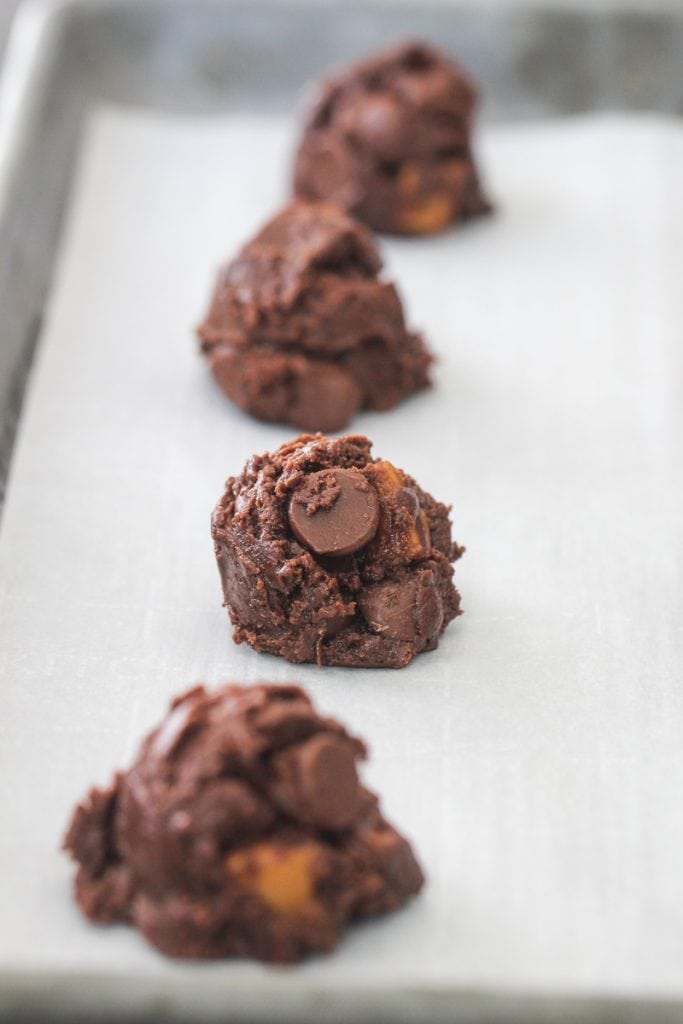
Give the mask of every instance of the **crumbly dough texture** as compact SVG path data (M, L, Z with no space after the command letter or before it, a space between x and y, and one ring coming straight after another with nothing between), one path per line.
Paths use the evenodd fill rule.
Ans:
M371 232L330 203L294 202L272 219L220 274L206 318L198 330L201 348L220 387L237 406L261 420L286 423L305 430L335 431L343 428L360 408L388 410L410 394L428 386L432 358L420 336L406 329L400 298L394 285L378 277L382 264Z
M294 191L299 198L332 200L377 231L400 234L427 234L441 230L449 224L489 212L491 207L482 190L473 154L471 137L477 94L471 82L457 65L433 47L411 41L359 63L321 85L306 124L295 162Z
M272 452L251 458L240 475L229 479L212 521L212 535L226 606L233 624L235 643L247 642L257 650L279 655L290 661L345 666L398 668L409 664L417 653L435 648L446 626L460 613L460 597L453 584L453 563L465 550L452 541L448 507L433 499L411 477L385 460L371 458L371 441L359 435L330 439L320 435L304 435Z
M321 717L299 686L262 685L250 687L230 686L210 695L200 685L177 698L159 727L148 736L130 770L116 775L109 789L93 789L74 812L64 845L78 864L74 891L82 912L95 923L126 922L136 926L152 944L173 957L204 958L247 956L274 962L293 962L312 952L332 950L350 919L394 911L423 886L423 876L409 845L382 817L376 797L360 784L356 765L366 754L365 745L332 719Z

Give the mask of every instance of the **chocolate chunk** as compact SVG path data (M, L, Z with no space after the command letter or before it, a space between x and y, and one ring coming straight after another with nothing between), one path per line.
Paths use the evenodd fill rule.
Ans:
M397 504L409 512L411 519L411 524L410 528L415 530L418 545L424 550L428 549L430 543L429 528L426 519L421 510L418 497L416 492L413 488L403 486L398 491L396 497Z
M294 189L300 199L331 200L378 231L403 234L422 234L437 231L452 223L489 212L491 208L481 188L472 150L471 131L477 96L473 86L460 68L436 49L419 43L407 43L355 65L323 84L305 128L296 159Z
M279 796L281 804L300 821L316 825L325 829L336 830L348 828L356 817L361 803L361 790L356 769L354 752L342 738L319 733L298 747L293 747L278 756L274 763L275 772L282 780Z
M352 554L367 544L375 534L379 520L379 501L377 493L358 469L336 469L319 471L306 477L303 484L294 492L289 505L289 521L293 532L299 541L316 554L320 555L341 556Z
M315 359L289 352L282 354L264 349L250 352L234 347L220 345L206 349L212 372L219 386L236 405L259 419L292 423L301 429L333 431L342 429L356 413L363 402L363 393L354 371L338 363Z
M371 459L368 439L354 436L333 439L305 434L274 452L250 459L241 475L230 479L213 517L212 532L227 607L234 627L233 639L295 662L368 667L405 667L418 653L435 648L440 634L460 612L460 598L454 586L451 563L463 552L452 540L448 509L423 491L411 477L387 461Z
M333 432L341 429L352 419L363 403L363 391L354 373L349 369L335 363L321 362L305 359L300 370L292 379L289 405L282 419L292 423L304 430L317 430Z
M437 638L442 627L444 618L443 604L432 572L427 570L399 581L387 581L370 586L359 597L359 607L372 630L393 639L413 642L419 638L427 647Z
M378 276L381 264L375 241L367 229L330 204L295 202L275 216L238 254L219 276L208 313L198 332L202 350L221 389L240 408L261 420L290 423L301 429L335 431L343 428L360 408L389 409L411 393L429 386L428 371L432 358L419 335L408 332L397 290Z
M359 784L356 763L366 755L365 746L334 720L319 717L303 689L263 684L249 688L231 685L212 695L197 686L174 701L165 720L145 739L131 768L117 775L108 790L93 790L75 810L64 844L78 865L74 894L83 913L95 922L128 921L164 953L181 958L247 956L283 963L335 947L350 920L396 909L422 888L423 875L407 841L381 816L377 799Z
M400 159L405 145L403 122L400 109L391 96L385 93L371 93L358 98L357 102L351 107L345 120L345 127L349 135L355 138L381 159L387 161Z

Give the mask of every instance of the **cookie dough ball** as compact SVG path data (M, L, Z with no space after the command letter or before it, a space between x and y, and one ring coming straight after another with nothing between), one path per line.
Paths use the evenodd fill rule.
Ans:
M295 961L312 952L332 950L349 920L397 909L422 887L423 876L408 843L382 818L376 797L362 786L356 769L367 748L335 721L318 715L305 692L296 686L261 685L247 688L233 685L211 695L198 686L174 701L166 718L145 740L130 770L116 775L109 789L93 789L75 811L64 844L78 865L74 892L83 914L97 923L124 921L136 926L152 944L173 957L208 958L247 956L275 962Z
M236 405L262 420L287 423L304 430L336 431L344 427L360 408L385 410L429 384L428 369L432 359L420 336L407 330L398 293L393 285L378 277L381 265L376 245L369 231L331 204L295 202L276 216L242 250L220 275L206 319L198 331L202 350L220 387Z
M452 540L448 508L423 491L411 477L387 461L370 457L371 442L366 437L350 436L332 440L320 435L304 435L269 454L252 457L240 475L230 479L213 516L212 533L226 606L234 627L233 640L296 662L363 667L404 667L420 652L434 649L447 624L460 613L460 598L454 586L452 564L463 551Z
M359 63L323 85L306 124L295 164L295 194L304 199L330 199L378 231L409 235L435 233L450 224L488 212L491 208L482 192L472 152L471 133L477 93L460 68L434 48L417 43L408 43Z

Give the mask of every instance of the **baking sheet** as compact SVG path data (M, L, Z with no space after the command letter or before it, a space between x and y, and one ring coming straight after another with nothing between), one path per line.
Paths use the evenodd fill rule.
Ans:
M191 328L203 315L216 268L285 199L294 125L268 117L176 118L102 107L90 119L59 266L23 419L0 536L0 759L3 824L0 834L0 971L6 977L120 978L136 979L158 994L173 984L204 985L220 1000L246 989L261 1008L282 994L368 988L388 992L489 989L683 998L683 812L682 364L683 126L657 117L597 118L488 129L480 146L498 216L436 239L382 242L388 273L398 280L412 323L422 328L439 358L435 388L388 414L363 414L351 427L374 438L376 454L403 466L440 499L454 502L455 537L468 548L455 573L467 613L447 631L439 648L400 672L300 668L232 644L212 553L208 517L225 481L253 453L278 446L292 431L251 422L220 397L197 356ZM249 963L177 965L157 955L130 928L93 929L80 918L70 898L71 867L57 849L73 802L127 760L175 693L194 681L228 681L303 681L324 711L339 715L372 745L366 780L381 791L388 816L413 839L430 881L422 897L396 916L354 927L337 953L283 973Z

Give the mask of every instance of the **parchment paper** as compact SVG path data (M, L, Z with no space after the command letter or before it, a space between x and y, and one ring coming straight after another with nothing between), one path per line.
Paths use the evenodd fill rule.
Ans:
M452 503L456 537L468 550L456 571L466 614L446 632L439 649L399 672L301 668L233 645L213 560L208 518L225 480L253 453L277 447L292 431L250 421L221 397L199 359L193 337L219 266L286 198L293 124L264 118L176 119L102 108L90 123L14 464L0 542L0 908L1 970L134 976L163 984L178 975L222 987L251 986L265 1000L277 984L318 991L328 986L508 987L530 990L683 996L683 589L681 584L683 467L683 126L662 120L593 118L487 130L480 150L498 215L437 239L382 242L388 274L397 279L412 323L424 330L439 359L433 389L387 414L362 415L351 427L374 438L376 453L404 467L438 498ZM125 764L173 695L196 681L302 680L324 711L339 715L372 745L366 779L381 792L387 815L413 839L430 881L423 895L401 914L352 929L338 953L283 974L249 963L190 966L167 962L128 928L94 929L80 918L70 897L71 867L58 849L71 807L89 786Z

